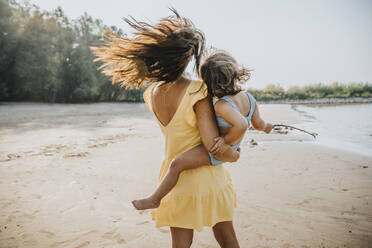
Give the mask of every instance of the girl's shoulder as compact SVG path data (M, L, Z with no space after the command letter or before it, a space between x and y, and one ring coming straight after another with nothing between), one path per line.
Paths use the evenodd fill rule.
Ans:
M253 108L254 108L255 103L255 99L254 98L249 92L245 91L242 91L234 95L227 95L217 99L214 102L214 106L216 113L219 113L223 111L227 111L232 109L232 108L238 111L239 112L241 112L239 107L238 106L245 108L245 105L249 110Z
M244 103L255 102L255 100L253 96L254 95L252 95L247 91L240 91L240 92L233 96L230 97L233 99L235 100L233 101Z
M232 109L236 109L239 113L239 110L234 102L231 97L232 96L224 96L214 100L214 108L217 116L219 116L223 115L223 113L231 111Z
M215 99L214 102L215 108L226 106L230 106L234 108L237 108L236 102L240 101L241 97L241 95L239 95L243 92L240 92L234 95L226 95L222 97Z

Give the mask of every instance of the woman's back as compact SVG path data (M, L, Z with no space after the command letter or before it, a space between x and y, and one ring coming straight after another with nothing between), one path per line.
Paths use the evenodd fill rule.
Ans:
M174 157L195 146L201 143L200 133L197 124L196 116L193 107L196 102L206 97L206 86L200 81L193 81L185 80L180 82L176 82L169 86L165 85L165 87L158 84L148 88L145 93L144 96L145 101L150 109L154 114L165 137L166 144L165 145L165 157Z
M167 126L171 121L177 110L181 102L190 83L190 80L182 79L175 82L166 84L155 84L152 90L151 95L152 109L158 120L163 126Z

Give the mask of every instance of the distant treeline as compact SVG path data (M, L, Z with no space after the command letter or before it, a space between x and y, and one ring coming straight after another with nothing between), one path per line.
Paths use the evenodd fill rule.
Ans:
M261 90L255 89L247 89L257 100L262 101L289 100L305 100L310 99L333 98L341 98L360 97L367 98L372 97L372 84L368 83L359 83L341 84L336 82L330 85L327 85L319 83L317 84L299 87L298 86L292 87L286 90L279 85L270 85L265 88Z
M101 20L95 19L86 14L75 20L68 19L60 7L51 12L43 11L37 6L23 1L22 3L10 0L0 0L0 101L31 101L54 102L86 102L109 101L142 101L142 90L125 90L116 85L112 85L110 79L97 71L99 64L93 62L94 57L89 47L99 45L103 42L103 29L107 28L122 35L122 30L114 26L105 26Z
M101 65L93 62L94 56L90 50L90 46L99 46L103 41L103 29L107 28L119 34L123 34L122 30L114 26L105 26L101 20L92 18L86 13L75 21L67 18L60 7L51 12L41 10L38 6L30 4L26 1L19 2L15 0L0 0L0 101L30 101L53 102L87 102L110 101L143 101L142 97L143 89L124 89L117 85L112 85L110 80L96 69ZM299 100L305 99L326 98L372 97L372 85L367 83L337 84L328 85L318 84L302 87L293 87L288 90L276 85L271 85L262 90L252 89L248 90L260 101L266 101L290 99Z

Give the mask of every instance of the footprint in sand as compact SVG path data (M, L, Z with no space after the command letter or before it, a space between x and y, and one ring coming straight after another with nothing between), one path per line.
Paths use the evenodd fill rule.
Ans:
M119 244L127 243L126 242L124 238L122 238L121 234L117 233L118 228L113 229L112 231L104 233L101 237L106 239L113 240L117 240L115 241Z
M88 148L95 148L104 147L108 145L108 143L101 143L97 144L89 145Z
M240 227L246 229L244 228L248 228L252 226L250 224L242 223L240 226Z
M37 247L37 243L38 244L37 240L31 239L32 240L27 240L23 241L23 244L27 246Z
M13 221L14 218L15 220L16 216L12 215L9 215L7 219L7 223L9 223Z
M75 248L82 248L90 244L90 242L88 241L87 241L83 242L83 243L79 245L74 247Z
M140 222L135 225L141 225L149 223L149 221L142 221L144 222Z
M52 156L58 153L63 150L67 150L69 147L65 145L59 145L51 144L53 145L49 145L42 148L42 153L40 153L46 156Z
M0 160L0 162L5 162L20 158L21 156L21 155L14 153L9 153L11 154L6 154L8 155L4 158Z
M25 233L21 235L22 240L23 239L26 239L33 236L31 235L33 234L27 233Z
M171 232L167 229L163 229L159 228L158 230L162 233L168 233Z
M13 202L4 202L6 203L2 202L4 203L0 203L1 209L4 209L9 206L13 204Z
M274 238L272 238L262 234L257 234L260 240L271 241L277 240Z
M113 218L112 222L115 223L120 222L122 219L122 217L115 216L111 216L111 218Z
M37 194L33 194L31 195L37 199L41 199L42 196Z
M46 237L51 239L52 237L53 239L56 235L52 232L44 230L40 230L37 232L44 234L45 234Z
M90 206L89 210L91 211L95 211L96 209L93 203L91 203Z
M64 247L78 240L81 237L78 237L73 239L61 241L55 242L48 247L50 248Z
M115 234L118 229L119 228L116 228L111 231L107 232L102 235L102 238L109 239Z
M89 155L89 152L76 152L72 153L69 153L64 155L64 158L74 158L85 157Z
M36 219L35 218L36 216L35 215L41 211L38 210L36 210L30 214L26 213L23 213L22 217L26 218L30 220Z
M281 248L295 248L297 247L293 245L288 243L286 243L282 245Z
M141 215L142 215L146 213L149 213L151 211L149 210L135 210Z

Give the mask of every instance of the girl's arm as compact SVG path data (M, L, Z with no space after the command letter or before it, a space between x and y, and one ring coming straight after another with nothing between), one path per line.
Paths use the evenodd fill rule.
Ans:
M219 132L217 127L211 99L208 97L198 101L194 106L194 109L198 123L198 127L200 131L200 134L204 147L210 152L219 160L226 162L234 162L238 160L240 155L238 151L233 150L231 146L227 144L223 144L222 148L218 149L217 153L214 153L213 151L215 143L215 138L219 137Z
M254 129L258 130L263 131L266 133L270 133L274 126L270 123L266 123L261 117L259 111L259 109L257 103L255 103L255 110L252 117L251 122L252 125Z
M225 101L219 101L215 104L215 108L216 114L226 120L226 122L230 124L232 126L231 127L228 132L225 136L224 138L226 143L230 145L234 145L241 140L245 133L248 127L248 124L245 118L237 111L233 108L231 104Z

